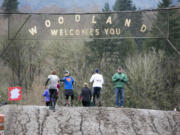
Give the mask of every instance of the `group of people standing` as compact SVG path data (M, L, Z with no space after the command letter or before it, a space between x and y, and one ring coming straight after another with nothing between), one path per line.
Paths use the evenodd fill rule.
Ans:
M46 97L46 105L49 105L51 109L55 110L55 107L56 101L58 97L58 92L60 87L59 84L61 81L64 86L65 106L69 106L69 105L73 106L74 100L74 90L73 86L74 82L75 82L73 77L71 76L70 75L69 71L65 71L64 76L61 80L56 74L56 71L53 71L51 75L49 75L47 80L45 84L46 89L47 88L43 95L44 96ZM103 76L100 74L98 69L96 69L94 74L92 75L90 79L90 83L93 83L92 88L93 86L92 93L89 87L88 89L88 83L86 82L85 81L84 86L81 91L80 95L78 99L81 101L82 101L83 106L90 106L91 102L91 100L94 107L96 105L101 106L101 102L100 98L102 86L103 86L104 82ZM117 72L112 77L112 82L114 83L115 93L115 107L123 107L124 105L124 86L127 82L128 80L127 76L123 71L121 67L118 67ZM69 104L69 97L71 97L71 101ZM49 98L48 95L48 91L49 93ZM53 103L52 100L55 100ZM48 84L48 89L47 87Z

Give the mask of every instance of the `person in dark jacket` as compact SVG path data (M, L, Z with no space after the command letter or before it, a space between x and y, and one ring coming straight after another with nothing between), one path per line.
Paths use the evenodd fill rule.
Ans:
M91 97L92 97L91 91L88 87L88 84L86 83L84 83L84 87L82 88L81 93L79 99L82 99L82 102L83 106L88 107L86 106L90 106Z

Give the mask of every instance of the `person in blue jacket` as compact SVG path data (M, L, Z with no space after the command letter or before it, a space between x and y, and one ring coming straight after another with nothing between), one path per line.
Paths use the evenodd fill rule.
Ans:
M44 93L43 94L44 98L45 96L46 104L45 102L46 106L50 106L50 98L49 89L45 89Z
M68 106L69 105L69 101L68 100L70 95L71 99L71 106L73 106L74 96L74 88L73 87L74 81L73 77L70 76L69 71L65 71L64 76L64 78L60 81L62 81L64 85L64 89L65 101L65 106Z

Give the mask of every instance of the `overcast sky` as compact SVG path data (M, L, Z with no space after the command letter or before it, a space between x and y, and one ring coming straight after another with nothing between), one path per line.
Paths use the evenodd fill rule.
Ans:
M30 7L33 11L37 11L45 7L51 6L52 5L56 5L58 7L66 9L66 11L72 11L72 10L74 6L77 7L82 8L85 12L87 8L91 6L96 5L99 9L100 11L104 6L105 2L107 2L109 3L111 8L112 8L116 0L19 0L20 4L19 3L19 8L22 8L26 6ZM142 9L147 9L156 8L159 3L162 0L132 0L136 7ZM1 3L5 0L0 0L0 4L3 4Z
M71 6L76 5L80 7L85 8L92 4L95 4L102 8L103 7L105 2L108 2L112 8L112 6L113 6L116 0L19 0L22 5L31 5L31 7L35 8L33 9L38 9L40 7L46 6L50 4L54 4L58 5L63 8L69 8L70 10ZM133 0L133 2L137 7L142 8L152 8L156 7L160 0Z

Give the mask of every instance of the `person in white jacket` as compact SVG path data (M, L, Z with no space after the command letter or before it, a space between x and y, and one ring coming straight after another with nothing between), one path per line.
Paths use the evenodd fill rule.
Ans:
M94 82L93 83L93 104L96 105L95 102L95 98L97 97L99 107L100 105L101 107L100 94L102 87L103 83L104 85L104 80L102 75L98 73L100 72L99 71L97 68L95 71L95 74L92 75L90 79L90 83Z

